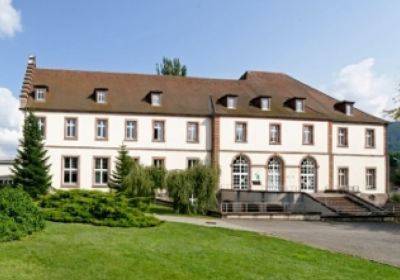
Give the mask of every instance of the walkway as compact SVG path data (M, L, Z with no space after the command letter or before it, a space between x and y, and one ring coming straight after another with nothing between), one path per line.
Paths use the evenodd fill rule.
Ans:
M326 222L285 221L230 219L204 218L162 215L157 217L166 221L187 223L204 226L229 228L230 229L251 231L278 237L285 239L299 242L316 247L344 253L357 256L376 261L393 265L400 267L400 224L384 223L356 223L348 222L344 223L334 222L330 223Z

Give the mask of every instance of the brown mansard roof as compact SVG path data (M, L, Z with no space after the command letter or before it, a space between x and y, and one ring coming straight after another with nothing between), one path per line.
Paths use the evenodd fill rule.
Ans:
M215 79L118 73L45 69L32 67L32 72L28 71L24 83L23 89L29 88L28 107L36 110L82 112L97 112L116 113L209 116L214 115L244 117L257 117L314 120L330 120L340 122L367 123L386 124L383 120L354 108L352 117L336 110L335 105L339 101L285 74L251 71L246 72L239 80ZM303 113L296 112L292 109L284 106L285 101L294 97L305 98L306 109ZM272 101L270 111L263 111L256 107L251 105L251 100L259 96L270 96ZM237 95L237 110L228 109L217 101L224 95ZM36 102L33 98L32 90L36 86L47 86L46 102ZM151 106L146 97L152 91L162 91L162 106L158 107ZM93 98L94 90L99 88L107 89L107 104L96 104ZM31 84L28 88L26 84Z

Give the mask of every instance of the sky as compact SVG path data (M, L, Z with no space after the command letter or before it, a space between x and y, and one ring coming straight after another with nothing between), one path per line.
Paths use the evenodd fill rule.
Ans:
M355 101L358 108L381 117L384 110L394 107L392 98L397 95L400 82L400 35L400 0L339 0L331 1L309 0L247 0L190 0L157 0L138 1L128 0L66 0L48 1L0 0L0 158L12 157L15 153L20 127L21 117L18 111L18 97L29 54L36 55L38 67L144 73L155 74L156 63L160 62L163 56L178 57L188 67L188 76L237 79L247 70L256 70L286 73L337 98Z

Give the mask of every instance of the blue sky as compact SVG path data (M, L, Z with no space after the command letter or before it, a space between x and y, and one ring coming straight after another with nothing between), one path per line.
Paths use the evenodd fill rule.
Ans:
M400 1L394 0L371 1L359 0L314 1L310 0L272 1L263 0L235 1L210 0L128 1L71 0L44 1L0 0L0 147L2 135L1 129L17 129L4 112L14 101L8 99L19 94L28 55L36 54L39 67L98 70L145 73L155 73L155 65L163 56L178 57L187 65L189 76L219 77L237 79L246 69L285 72L306 83L323 90L338 98L354 99L360 108L377 115L390 104L390 99L396 92L396 88L400 81L400 38L398 31L400 24Z

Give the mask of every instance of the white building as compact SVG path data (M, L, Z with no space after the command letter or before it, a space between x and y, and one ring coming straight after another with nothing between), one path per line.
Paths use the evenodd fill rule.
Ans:
M328 190L342 189L375 195L387 193L388 179L386 136L386 122L357 109L348 101L339 101L284 74L248 71L238 80L207 79L199 78L47 69L37 68L35 58L30 57L21 94L21 109L31 108L39 119L50 158L53 187L65 189L74 188L107 190L107 178L113 168L119 146L123 143L128 147L131 155L144 165L163 165L168 169L184 169L198 161L219 166L221 171L220 189L255 190L277 192L287 191L306 192L321 192Z
M0 160L0 186L3 185L11 185L13 181L12 178L12 174L11 169L13 162L12 160Z

